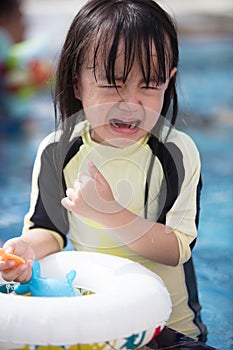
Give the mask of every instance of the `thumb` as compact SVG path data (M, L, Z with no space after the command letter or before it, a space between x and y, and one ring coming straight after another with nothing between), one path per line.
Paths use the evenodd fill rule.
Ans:
M25 252L25 243L21 237L15 237L10 239L5 243L3 247L6 253L13 254L20 256L22 256Z
M3 250L4 249L6 253L11 254L13 254L15 252L16 246L14 239L12 239L8 240L3 246Z
M97 182L103 185L107 183L106 179L105 178L92 161L89 161L88 164L88 170L91 177Z

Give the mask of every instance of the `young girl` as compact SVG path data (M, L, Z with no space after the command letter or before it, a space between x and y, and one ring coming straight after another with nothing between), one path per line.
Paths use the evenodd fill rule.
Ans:
M205 340L206 330L201 321L191 254L197 231L200 183L200 162L198 152L192 140L185 134L174 129L177 113L176 75L178 63L177 34L171 18L158 4L151 0L90 0L80 11L73 20L63 47L57 73L55 101L57 109L56 117L58 124L56 132L48 136L40 145L34 167L30 210L26 216L22 235L5 243L4 248L24 258L27 262L16 269L13 262L0 263L3 279L25 282L30 278L32 261L63 249L67 242L67 233L75 249L107 253L129 258L142 264L161 276L171 295L173 309L168 326L190 336Z

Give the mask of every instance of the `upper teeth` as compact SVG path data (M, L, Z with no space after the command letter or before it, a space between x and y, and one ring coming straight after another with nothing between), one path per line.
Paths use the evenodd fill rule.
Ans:
M112 121L111 120L111 124L115 127L118 128L119 127L117 123L118 122Z
M135 128L137 126L137 122L136 121L130 124L130 128Z
M111 123L114 127L119 128L119 124L123 124L128 125L130 126L128 127L132 129L137 127L139 123L138 121L129 122L121 120L119 120L113 119L115 120L111 120Z

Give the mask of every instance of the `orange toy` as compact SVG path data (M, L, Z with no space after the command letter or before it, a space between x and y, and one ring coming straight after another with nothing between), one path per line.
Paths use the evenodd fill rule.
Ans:
M15 263L14 267L16 267L20 265L20 264L24 264L25 262L25 260L18 256L13 254L7 253L5 252L3 248L0 248L0 261L6 261L11 260L15 261Z

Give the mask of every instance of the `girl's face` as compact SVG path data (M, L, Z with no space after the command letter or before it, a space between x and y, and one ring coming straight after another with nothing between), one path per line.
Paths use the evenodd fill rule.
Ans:
M87 119L91 126L91 136L94 141L111 145L117 147L125 147L137 141L144 136L148 134L156 123L162 109L164 99L164 95L169 83L169 79L175 74L177 68L173 68L165 83L157 86L156 78L151 75L151 79L148 86L147 86L143 77L139 63L135 62L127 78L126 82L123 83L124 61L124 54L123 50L119 50L115 67L115 74L116 86L108 83L104 68L99 65L95 70L95 75L93 68L89 62L85 62L82 67L79 76L74 85L74 92L77 99L81 100L85 113ZM152 50L153 59L156 63L156 52Z

